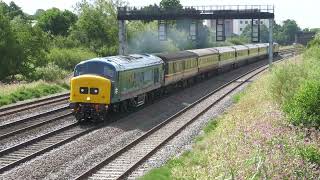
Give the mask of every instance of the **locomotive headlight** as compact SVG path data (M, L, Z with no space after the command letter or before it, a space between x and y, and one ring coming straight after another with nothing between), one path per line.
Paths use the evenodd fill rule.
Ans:
M99 93L99 89L97 88L90 88L90 94L91 94L95 95Z
M80 93L83 94L88 94L88 87L80 87Z

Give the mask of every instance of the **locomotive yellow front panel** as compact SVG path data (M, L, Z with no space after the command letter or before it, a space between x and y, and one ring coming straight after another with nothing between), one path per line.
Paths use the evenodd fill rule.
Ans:
M89 103L106 104L110 104L111 92L111 82L110 80L100 76L92 75L81 75L71 79L71 83L70 100L73 103Z

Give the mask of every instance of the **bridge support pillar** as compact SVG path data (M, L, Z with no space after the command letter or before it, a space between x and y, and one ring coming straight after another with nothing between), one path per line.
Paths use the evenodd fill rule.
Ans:
M260 19L252 19L251 22L251 41L254 43L259 43L260 41Z
M127 54L127 46L126 33L126 29L125 20L120 20L118 21L119 27L119 55L123 55Z
M225 31L225 20L223 19L216 19L216 41L224 41L226 40Z
M272 65L273 61L273 24L274 20L273 19L269 19L269 52L268 50L269 56L269 69L271 70Z
M158 39L161 41L166 41L167 39L168 28L167 21L165 20L159 20L158 23Z

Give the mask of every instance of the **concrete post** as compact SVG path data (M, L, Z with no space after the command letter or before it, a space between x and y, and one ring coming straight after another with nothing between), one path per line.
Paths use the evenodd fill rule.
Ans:
M119 55L125 55L127 53L127 49L126 34L126 29L125 20L120 20L118 21L119 27Z
M271 70L273 59L273 19L269 19L269 52L268 50L269 54L269 69Z

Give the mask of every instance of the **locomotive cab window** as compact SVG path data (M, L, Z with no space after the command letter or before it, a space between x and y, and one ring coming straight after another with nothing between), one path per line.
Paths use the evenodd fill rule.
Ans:
M81 75L88 74L92 74L102 76L109 79L114 79L116 74L114 69L112 67L108 66L103 63L97 62L88 62L88 63L77 65L75 69L74 74L75 77Z

